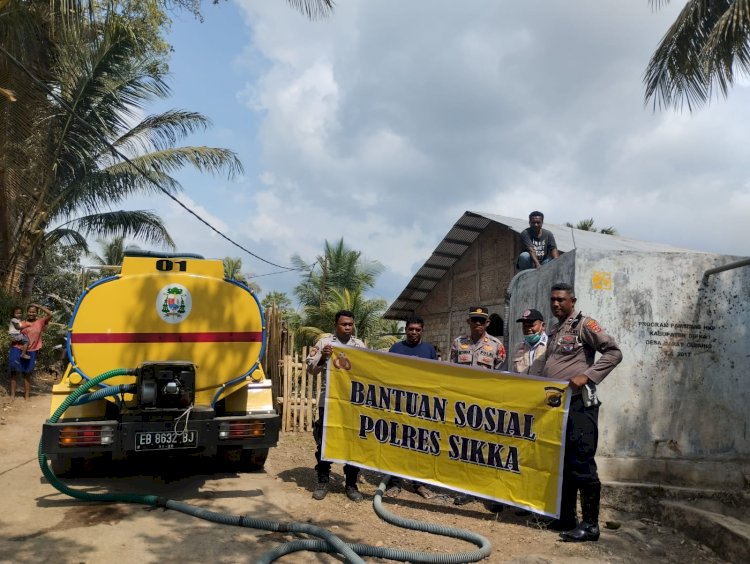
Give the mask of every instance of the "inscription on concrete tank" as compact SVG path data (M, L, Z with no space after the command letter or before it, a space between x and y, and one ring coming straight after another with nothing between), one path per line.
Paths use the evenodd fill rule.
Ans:
M661 347L666 353L668 349L675 357L691 357L693 352L707 351L713 349L712 334L716 329L715 325L690 322L680 322L657 320L640 320L637 325L646 332L644 341L647 346ZM675 348L684 349L677 351L671 351Z

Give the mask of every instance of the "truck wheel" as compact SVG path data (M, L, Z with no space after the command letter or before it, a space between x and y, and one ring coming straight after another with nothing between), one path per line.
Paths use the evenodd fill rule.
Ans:
M240 461L240 471L245 472L256 472L262 470L268 457L269 451L268 447L263 449L243 449Z

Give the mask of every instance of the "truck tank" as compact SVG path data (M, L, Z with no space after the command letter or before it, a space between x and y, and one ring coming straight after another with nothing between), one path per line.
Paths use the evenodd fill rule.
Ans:
M104 455L115 459L149 454L166 455L179 452L219 458L249 471L263 466L270 447L277 445L280 420L273 407L271 385L260 365L266 337L263 311L255 295L243 284L224 278L222 260L206 260L196 255L172 255L145 253L125 256L121 274L94 283L81 295L70 322L67 341L69 363L61 382L53 387L52 414L82 382L116 369L130 369L132 375L114 377L101 384L106 387L67 409L59 421L43 425L43 448L57 472L71 473L79 462Z

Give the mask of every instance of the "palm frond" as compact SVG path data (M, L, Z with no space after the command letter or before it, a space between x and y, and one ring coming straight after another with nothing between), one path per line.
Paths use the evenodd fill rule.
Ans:
M80 213L91 214L119 203L136 194L161 194L162 190L175 195L180 189L180 185L171 176L151 170L146 177L126 163L120 163L106 169L91 172L66 185L58 186L60 192L49 203L50 214L55 218L68 218Z
M161 150L171 147L192 133L204 130L211 125L211 121L200 113L181 110L171 110L160 114L149 116L123 134L111 143L117 148L131 154L145 150Z
M142 170L153 171L160 173L173 173L184 167L189 165L201 171L214 174L225 173L228 178L233 178L244 171L242 164L235 152L222 148L185 146L157 151L129 159Z
M86 238L74 229L59 227L46 233L44 239L44 247L47 248L55 244L61 244L66 247L70 247L81 252L88 252L89 250L88 244Z
M122 236L174 249L175 244L159 217L152 212L141 210L129 211L123 210L94 214L73 219L68 224L70 228L88 235L93 234L108 237Z
M710 86L717 85L722 96L726 97L730 88L734 83L734 69L735 63L746 75L750 70L750 49L748 42L750 35L750 3L746 0L735 0L729 4L713 26L702 50L701 58L705 73Z
M333 11L334 4L333 0L287 0L289 5L312 20L328 17Z
M652 101L654 109L672 107L680 109L686 106L690 112L709 102L718 88L718 93L725 97L734 81L733 67L736 62L746 73L750 68L750 53L747 48L750 37L750 14L747 0L689 0L660 42L650 60L644 75L645 102ZM667 2L651 2L658 7Z

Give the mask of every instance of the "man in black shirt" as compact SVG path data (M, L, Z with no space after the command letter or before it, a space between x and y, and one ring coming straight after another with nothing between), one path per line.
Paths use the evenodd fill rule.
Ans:
M542 228L544 218L544 214L539 211L534 211L529 214L529 223L530 227L524 230L521 234L521 243L525 250L520 254L517 260L517 266L519 270L523 270L537 268L559 256L554 235L549 231Z

